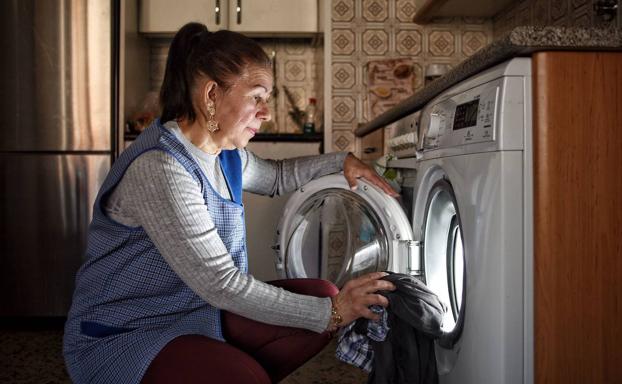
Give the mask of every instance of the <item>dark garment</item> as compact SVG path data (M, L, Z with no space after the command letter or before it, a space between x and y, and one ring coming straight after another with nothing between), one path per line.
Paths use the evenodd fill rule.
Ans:
M373 367L367 383L388 384L396 383L405 384L438 383L438 378L434 348L434 339L441 335L441 325L443 314L446 309L436 296L419 280L409 275L392 273L382 278L392 282L398 289L390 292L386 291L379 292L389 299L388 316L388 324L390 329L386 339L381 342L370 340L374 353ZM367 328L367 319L359 319L355 327L364 334Z

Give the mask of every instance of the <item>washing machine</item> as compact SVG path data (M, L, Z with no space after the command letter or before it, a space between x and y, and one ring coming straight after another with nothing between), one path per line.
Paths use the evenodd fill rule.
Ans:
M276 269L282 277L322 277L341 285L351 278L371 271L388 270L414 275L423 280L447 307L442 324L443 333L435 346L440 383L533 383L533 265L531 142L531 64L529 58L516 58L485 71L454 86L431 100L420 112L414 155L392 160L388 166L398 171L401 199L391 198L362 180L358 189L351 191L342 175L332 175L314 181L299 189L287 203L278 231Z

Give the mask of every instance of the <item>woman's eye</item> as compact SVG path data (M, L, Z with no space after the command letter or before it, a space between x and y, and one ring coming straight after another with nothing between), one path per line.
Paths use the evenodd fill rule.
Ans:
M269 102L269 97L268 97L264 99L263 97L259 96L254 96L255 103L258 104L263 103L261 102L268 104Z

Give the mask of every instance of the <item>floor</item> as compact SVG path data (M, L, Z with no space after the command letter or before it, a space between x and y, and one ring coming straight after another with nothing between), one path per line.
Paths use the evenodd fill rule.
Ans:
M7 384L51 384L70 383L63 363L61 351L62 341L62 323L57 321L47 325L35 324L1 324L0 329L0 383ZM335 346L334 342L326 347L323 351L282 381L281 384L353 384L366 383L367 375L359 369L338 361L334 356Z

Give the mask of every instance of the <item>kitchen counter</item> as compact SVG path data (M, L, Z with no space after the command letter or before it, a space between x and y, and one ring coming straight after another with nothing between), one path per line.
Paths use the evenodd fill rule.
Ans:
M366 124L358 127L354 132L357 137L361 137L398 120L419 109L441 92L467 78L508 59L519 56L528 56L537 51L554 50L570 50L574 51L585 50L622 50L622 31L617 29L603 29L547 26L548 27L523 26L517 27L461 63L455 67L444 76L432 82L424 88Z

